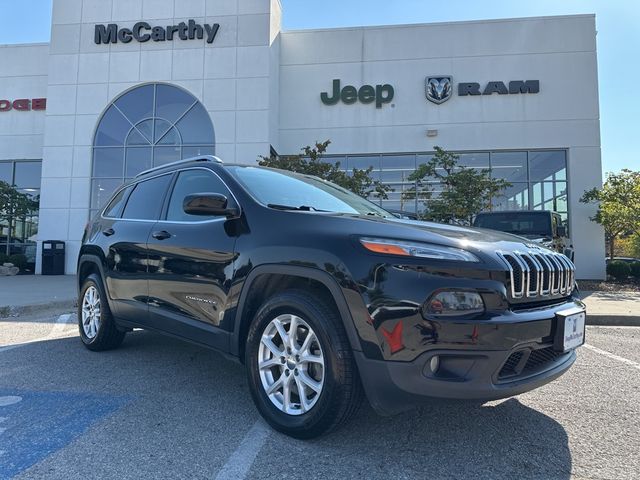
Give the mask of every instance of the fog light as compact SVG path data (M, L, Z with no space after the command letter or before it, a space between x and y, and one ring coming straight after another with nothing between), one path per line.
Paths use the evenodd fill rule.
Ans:
M430 366L431 372L435 374L439 368L440 364L440 360L438 355L434 356L433 356L430 361Z
M429 301L425 304L423 311L426 316L456 316L483 313L485 309L484 303L481 296L477 292L473 292L450 290L452 291L441 291L433 295Z

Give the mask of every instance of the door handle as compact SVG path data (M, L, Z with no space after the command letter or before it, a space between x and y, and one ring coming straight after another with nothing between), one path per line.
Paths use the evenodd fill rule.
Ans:
M115 232L112 228L108 228L108 229L102 231L103 235L107 236L107 237L112 235L116 233Z
M172 235L168 232L164 230L160 231L154 232L152 234L152 237L158 240L162 240L170 238Z

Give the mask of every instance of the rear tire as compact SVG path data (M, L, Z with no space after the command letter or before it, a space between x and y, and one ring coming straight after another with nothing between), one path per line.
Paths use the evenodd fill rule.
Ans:
M83 282L78 303L78 320L80 337L85 347L93 351L102 351L117 348L124 340L125 332L118 330L109 307L106 294L100 277L96 274L91 274Z
M319 436L347 422L357 411L362 402L363 392L353 355L340 316L317 297L305 291L293 290L275 295L263 304L253 320L248 333L245 358L250 389L254 401L260 413L273 428L292 437L306 439Z

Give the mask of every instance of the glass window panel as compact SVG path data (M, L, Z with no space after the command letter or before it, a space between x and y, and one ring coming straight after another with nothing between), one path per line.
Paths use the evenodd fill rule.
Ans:
M149 145L150 143L148 139L144 136L142 134L137 128L133 128L129 134L126 141L126 145Z
M167 85L157 85L156 96L156 116L165 119L173 124L197 101L191 94L179 88Z
M346 160L344 156L328 156L326 157L322 157L322 161L329 164L335 165L339 163L339 167L341 170L345 170L347 165L347 164Z
M382 170L381 175L381 181L385 183L391 183L389 182L400 183L408 183L412 185L415 183L409 180L410 175L414 173L415 170L397 170Z
M189 158L204 155L215 155L215 150L213 146L196 146L194 147L183 147L182 152L182 158Z
M205 170L198 169L185 171L180 173L177 180L171 196L167 213L167 220L174 221L201 221L211 217L196 215L191 215L184 212L183 207L183 202L186 196L195 193L202 193L207 192L218 193L229 196L229 192L217 175Z
M566 166L565 151L535 151L529 153L529 165L530 181L556 180L566 180Z
M499 211L508 210L529 210L529 189L527 183L514 183L512 186L505 189L502 196L497 196L492 199L492 208Z
M154 143L156 143L172 128L172 124L162 119L155 119L154 139Z
M152 167L152 147L130 147L126 149L126 162L125 177L128 178L134 177L141 172Z
M152 144L154 123L154 120L149 119L141 122L136 125L136 127L142 134L147 141L146 144Z
M121 212L127 198L128 194L131 190L131 187L129 187L121 190L113 199L109 205L105 210L104 215L106 217L120 217Z
M159 137L158 145L180 145L181 143L179 134L176 128L172 127L162 135L164 136Z
M560 195L556 197L555 202L554 210L558 212L565 211L568 209L567 200L567 196L565 195Z
M511 183L516 182L525 182L528 180L527 175L527 152L496 152L491 154L491 174L493 178L500 179L504 179Z
M458 165L472 168L483 169L489 169L489 153L485 152L479 153L465 153L459 154Z
M105 147L107 148L94 148L93 157L93 177L110 177L121 178L123 177L124 155L124 148Z
M418 154L416 158L416 167L422 164L425 164L432 160L434 155L432 154Z
M543 201L546 201L545 202L554 198L554 188L553 183L549 182L544 182L543 185Z
M409 182L408 177L414 172L416 167L415 162L415 155L386 155L382 157L381 174L381 181L386 182Z
M129 131L132 125L113 105L105 113L101 120L96 133L94 144L96 146L122 146Z
M211 145L215 144L214 134L211 121L208 113L201 104L196 104L176 125L181 135L183 144L188 145Z
M165 194L170 181L172 177L172 173L138 183L134 188L128 199L122 215L122 218L148 220L154 220L158 218Z
M373 171L380 171L380 155L360 155L358 156L351 156L347 157L347 166L351 171L355 168L365 169L373 166Z
M556 182L555 185L555 195L558 196L562 195L566 195L567 191L567 183L565 182Z
M128 92L115 101L115 104L129 120L133 125L142 120L153 116L154 85L146 85L134 89Z
M154 160L153 164L155 167L176 161L181 159L181 151L180 147L174 146L166 147L154 147Z
M9 184L13 183L13 162L0 162L0 180Z
M122 180L118 179L95 179L92 181L91 202L91 208L96 209L103 207L110 198L114 191L122 184Z
M393 169L414 170L416 167L416 156L412 154L410 155L383 155L381 169Z
M19 161L15 163L15 174L14 183L19 188L25 188L29 187L34 188L40 188L41 180L41 162L21 162Z
M380 155L365 155L363 156L351 156L347 157L347 162L348 172L352 172L354 168L355 169L365 169L373 167L371 175L374 180L380 180Z
M407 212L411 212L416 213L416 205L415 201L398 201L382 200L381 207L387 210L392 210L399 211L399 210Z

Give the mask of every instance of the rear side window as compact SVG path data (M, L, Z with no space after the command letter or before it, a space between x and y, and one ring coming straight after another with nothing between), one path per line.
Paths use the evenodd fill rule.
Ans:
M171 174L168 174L141 182L136 185L127 202L122 217L127 219L156 220L160 213L166 191L171 179Z
M103 215L104 217L119 218L123 208L128 195L131 190L131 187L128 187L121 190L117 193L109 204L105 209Z
M211 171L202 169L194 169L180 172L176 181L168 207L167 216L167 221L200 221L217 217L211 217L199 215L191 215L184 212L183 207L183 202L186 196L195 193L217 193L222 194L230 198L230 193L220 178Z

